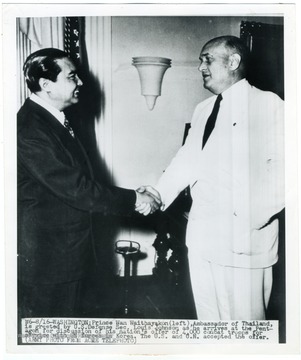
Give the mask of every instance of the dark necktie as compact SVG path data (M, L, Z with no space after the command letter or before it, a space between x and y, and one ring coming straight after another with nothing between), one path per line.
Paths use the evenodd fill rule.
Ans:
M73 137L75 136L73 131L72 127L71 127L69 122L68 119L65 118L64 121L64 125L71 135Z
M215 126L216 120L218 113L220 105L220 103L222 99L222 95L220 94L219 94L216 99L213 109L209 117L205 126L205 128L203 136L203 140L202 149L203 149L214 128Z

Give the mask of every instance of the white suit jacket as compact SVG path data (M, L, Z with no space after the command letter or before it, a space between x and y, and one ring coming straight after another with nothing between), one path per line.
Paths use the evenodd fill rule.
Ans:
M269 267L278 260L278 219L268 224L270 218L284 208L284 116L283 101L274 93L262 91L251 86L244 78L224 92L215 127L202 151L202 139L206 122L212 110L216 95L200 103L196 108L192 119L190 131L185 144L179 151L155 186L160 193L166 209L183 189L189 184L193 201L188 223L186 241L190 252L197 252L201 258L223 265L250 268Z

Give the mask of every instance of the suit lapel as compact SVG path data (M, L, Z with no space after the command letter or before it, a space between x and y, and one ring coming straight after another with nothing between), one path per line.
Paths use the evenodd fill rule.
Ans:
M84 167L89 175L93 177L93 172L89 160L85 151L83 147L77 138L73 138L65 127L48 111L38 104L37 104L29 99L27 99L28 105L31 111L39 116L39 121L43 122L46 127L51 134L56 137L66 150L67 152L71 154L73 159L77 161L80 165Z

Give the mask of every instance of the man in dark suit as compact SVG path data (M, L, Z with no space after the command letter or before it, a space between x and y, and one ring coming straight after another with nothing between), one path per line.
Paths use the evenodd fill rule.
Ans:
M53 48L39 50L28 57L24 65L24 73L28 87L32 94L18 112L17 152L18 158L18 293L20 317L41 317L66 316L71 317L80 316L83 281L95 263L95 251L91 225L91 216L94 211L104 214L130 216L141 203L147 204L148 209L144 214L153 213L160 205L151 194L141 194L132 190L115 187L106 187L94 180L91 166L83 148L65 118L63 110L79 101L79 88L83 84L77 73L75 65L65 52Z

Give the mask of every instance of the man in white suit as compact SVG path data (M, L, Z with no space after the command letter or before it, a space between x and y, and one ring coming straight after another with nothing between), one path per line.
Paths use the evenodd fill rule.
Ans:
M250 85L245 78L248 58L248 51L240 39L232 36L223 36L213 39L205 44L201 52L199 70L203 76L204 87L214 94L196 107L191 123L191 128L185 144L179 151L154 188L149 186L141 187L140 191L149 191L161 197L164 209L168 207L183 189L189 184L193 201L189 217L186 237L192 286L198 318L215 320L264 319L272 287L272 265L278 261L278 220L272 217L284 208L284 135L283 120L284 116L283 101L273 93L260 90Z

